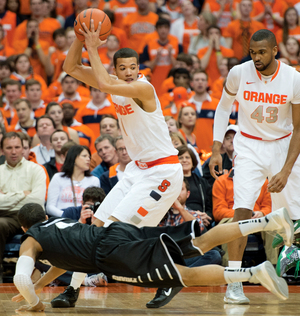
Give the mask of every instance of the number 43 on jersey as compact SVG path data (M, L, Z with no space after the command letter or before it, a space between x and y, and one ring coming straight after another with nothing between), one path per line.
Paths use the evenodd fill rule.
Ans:
M264 107L263 105L259 105L251 115L251 118L255 120L259 123L261 123L265 120L268 123L275 123L278 119L278 108L276 107L267 107L265 111L266 111L264 114Z

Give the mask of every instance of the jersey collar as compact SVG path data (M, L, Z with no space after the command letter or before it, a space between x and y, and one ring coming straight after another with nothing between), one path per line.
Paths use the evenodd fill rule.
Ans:
M281 61L277 60L277 64L278 62L277 68L275 72L272 77L270 82L272 82L278 74L281 64ZM258 76L261 81L262 81L262 76L260 72L256 69L257 76Z

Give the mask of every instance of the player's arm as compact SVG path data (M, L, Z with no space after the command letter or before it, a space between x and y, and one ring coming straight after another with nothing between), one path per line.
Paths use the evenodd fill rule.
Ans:
M230 92L228 88L226 83L223 90L222 96L216 110L214 121L214 140L212 150L212 155L210 159L209 166L210 172L213 177L217 180L218 175L222 174L222 158L220 152L228 123L231 110L236 94ZM215 166L218 166L219 171L215 170Z
M34 269L35 262L38 252L42 251L41 247L37 241L33 237L28 237L22 244L20 249L19 258L17 262L15 275L13 280L16 287L20 293L26 300L29 304L29 306L22 306L19 310L42 311L45 309L45 305L40 302L39 298L35 292L33 282L32 284L31 276Z
M300 141L300 104L292 104L292 109L293 125L294 127L292 136L290 142L287 157L284 165L280 172L273 176L270 181L268 185L268 191L272 193L278 192L282 191L286 184L295 162L300 154L300 145L299 147Z
M91 28L91 32L83 22L84 32L81 34L85 36L85 43L88 51L91 67L88 67L81 64L81 57L82 43L76 39L70 49L64 64L64 70L73 77L106 93L127 97L140 99L142 101L152 99L154 99L154 92L152 88L149 84L135 81L129 84L122 80L117 80L110 76L100 60L97 48L107 42L99 40L99 35L101 27L101 23L100 22L96 31L94 28L94 24L92 19ZM75 59L77 62L73 63Z

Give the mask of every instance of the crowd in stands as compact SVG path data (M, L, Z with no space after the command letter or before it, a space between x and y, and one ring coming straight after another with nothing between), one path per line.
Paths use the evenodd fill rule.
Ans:
M15 211L29 201L41 204L49 216L61 216L69 206L81 209L83 192L89 187L102 188L107 195L120 178L130 160L120 132L116 111L110 96L93 87L89 87L62 71L63 63L70 47L76 37L73 27L76 15L86 8L98 8L105 11L112 21L113 27L105 45L99 47L99 56L108 72L113 75L113 55L119 48L130 47L139 53L140 71L155 87L174 147L178 149L185 179L183 191L187 192L183 203L174 205L175 212L167 214L162 223L170 222L170 216L181 214L179 222L189 219L177 209L189 209L204 231L219 223L228 222L233 216L232 175L233 137L237 131L238 103L234 103L223 145L223 170L227 171L216 185L209 172L208 166L213 140L214 116L228 73L233 66L251 59L249 55L249 44L252 33L265 27L276 34L279 51L277 58L300 70L300 27L299 22L300 2L296 0L111 0L0 0L0 198L0 275L5 243L20 230ZM271 211L270 197L264 186L254 210L253 217L260 217ZM276 262L276 255L269 248L270 242L265 238L266 252L272 262ZM88 52L83 47L82 64L90 65ZM92 215L84 206L84 216ZM78 213L76 219L86 222Z

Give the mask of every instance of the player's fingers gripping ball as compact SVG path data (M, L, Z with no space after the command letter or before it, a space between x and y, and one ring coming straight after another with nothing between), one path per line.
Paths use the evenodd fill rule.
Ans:
M100 40L104 41L110 34L111 30L111 22L109 18L106 14L106 13L101 10L92 8L94 9L87 9L81 12L76 18L74 24L74 30L77 37L81 42L85 42L85 38L84 36L79 30L80 28L83 32L84 30L83 24L84 22L86 26L90 31L91 29L91 21L93 18L94 22L94 27L96 31L97 28L100 21L101 23L101 28L99 36Z

